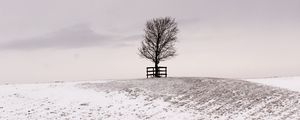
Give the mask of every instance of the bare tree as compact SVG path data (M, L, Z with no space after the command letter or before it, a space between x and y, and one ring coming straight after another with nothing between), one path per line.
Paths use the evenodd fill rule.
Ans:
M177 38L176 36L178 32L177 24L174 18L169 17L165 17L163 18L156 18L146 22L146 27L144 30L145 32L144 39L141 44L142 44L140 49L139 47L139 55L144 58L151 60L155 65L155 77L160 77L158 73L158 64L162 61L164 61L172 57L176 56L176 50L174 47Z

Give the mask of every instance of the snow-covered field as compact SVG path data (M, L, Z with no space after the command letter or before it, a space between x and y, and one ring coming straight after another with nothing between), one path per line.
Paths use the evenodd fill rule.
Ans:
M268 85L273 86L279 87L291 90L300 92L300 77L276 77L272 78L266 78L250 79L245 79L248 81L264 84Z
M33 84L0 85L0 120L51 120L55 119L78 120L100 120L104 119L113 120L124 119L129 120L142 119L159 120L157 119L180 120L207 119L236 119L238 120L251 119L279 120L284 119L300 119L300 93L288 90L240 80L213 78L167 78L165 79L147 79L104 81L78 82L61 83ZM277 85L270 79L266 84ZM254 79L248 80L263 83L262 80ZM276 78L274 82L281 81Z

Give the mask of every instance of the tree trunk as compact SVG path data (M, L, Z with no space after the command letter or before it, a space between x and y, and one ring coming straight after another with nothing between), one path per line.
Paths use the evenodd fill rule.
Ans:
M159 73L158 62L155 62L155 77L160 77Z

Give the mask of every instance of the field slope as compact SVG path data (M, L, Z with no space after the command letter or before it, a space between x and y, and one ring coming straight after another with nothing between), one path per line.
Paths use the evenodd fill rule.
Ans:
M234 119L263 119L267 120L300 119L300 93L288 90L240 80L213 78L164 78L160 79L146 79L84 82L70 83L30 84L32 85L4 85L0 86L0 119L80 119L93 119L97 120L106 119L167 119L171 120L178 119L223 119L227 120Z

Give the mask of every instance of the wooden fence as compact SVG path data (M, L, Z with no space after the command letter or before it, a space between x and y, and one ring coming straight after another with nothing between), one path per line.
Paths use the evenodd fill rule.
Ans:
M167 67L160 67L162 66L158 67L158 76L161 77L167 77ZM147 79L149 77L155 77L155 70L156 72L155 67L147 67L146 71L147 75Z

